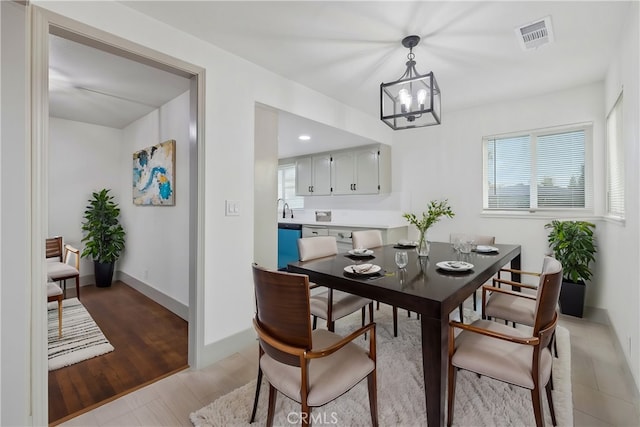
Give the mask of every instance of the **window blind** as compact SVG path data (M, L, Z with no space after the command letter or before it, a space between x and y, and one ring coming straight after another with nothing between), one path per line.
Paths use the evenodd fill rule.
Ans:
M624 163L624 151L622 133L622 110L623 98L621 94L615 104L608 116L606 124L607 131L607 210L609 215L621 218L625 218Z
M483 138L485 158L484 171L486 179L484 183L484 208L499 210L573 209L590 206L590 195L586 178L585 162L588 136L586 132L591 132L591 125L565 126L567 127L534 131L523 134Z

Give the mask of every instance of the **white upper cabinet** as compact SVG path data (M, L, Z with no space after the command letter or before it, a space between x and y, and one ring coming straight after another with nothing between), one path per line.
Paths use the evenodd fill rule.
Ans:
M320 154L296 159L296 196L322 195L331 195L331 156L328 152L327 154Z
M373 146L360 149L336 153L332 154L332 176L333 194L339 195L352 194L377 194L380 192L379 183L379 146Z
M382 144L366 146L298 158L296 162L296 194L305 196L312 195L354 195L387 193L391 191L390 154L390 147Z

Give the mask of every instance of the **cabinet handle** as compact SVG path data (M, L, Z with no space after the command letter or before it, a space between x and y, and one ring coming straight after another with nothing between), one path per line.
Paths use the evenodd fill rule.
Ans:
M311 192L314 192L314 187L312 184L311 188Z
M355 188L353 188L355 192L357 189L357 184L354 183L353 186Z

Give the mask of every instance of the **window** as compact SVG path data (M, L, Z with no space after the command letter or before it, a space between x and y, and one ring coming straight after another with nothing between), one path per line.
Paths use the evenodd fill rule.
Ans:
M483 137L484 161L484 209L495 210L534 210L582 209L590 207L590 203L585 166L586 152L591 136L591 125L586 125L575 126L526 132L505 136Z
M624 219L625 215L624 168L624 151L622 133L622 101L623 97L621 93L609 115L606 122L607 134L606 148L607 152L607 213L612 216L617 218Z
M300 209L304 208L304 198L296 196L295 186L296 184L296 169L295 164L284 164L278 166L278 198L284 200L291 209Z

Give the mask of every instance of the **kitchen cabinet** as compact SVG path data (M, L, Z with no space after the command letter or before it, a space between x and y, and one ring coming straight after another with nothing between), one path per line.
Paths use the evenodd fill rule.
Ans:
M320 153L309 156L300 157L296 159L296 195L302 196L321 195L351 195L382 194L391 192L391 150L389 146L382 144L374 144L326 153Z
M408 226L400 226L384 228L368 227L347 227L332 225L323 226L317 225L302 225L302 237L327 236L334 236L340 253L346 252L352 248L352 232L361 230L378 229L381 231L384 244L394 243L407 238L408 230Z
M340 152L332 153L332 193L336 195L357 194L377 194L381 192L380 171L380 158L383 154L379 146L370 146L368 147Z
M323 195L331 195L331 155L327 153L303 157L296 159L296 196Z

